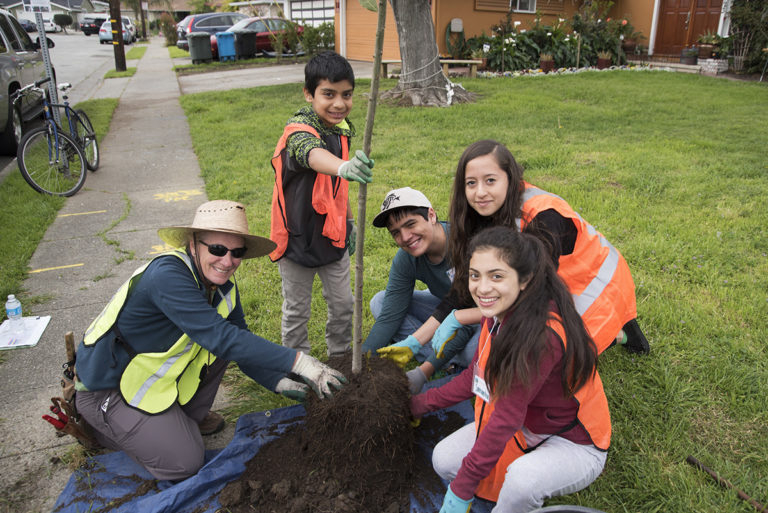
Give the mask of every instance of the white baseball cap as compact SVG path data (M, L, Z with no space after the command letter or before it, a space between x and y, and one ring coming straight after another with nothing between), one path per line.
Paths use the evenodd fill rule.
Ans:
M381 210L374 218L372 222L373 226L381 228L386 226L389 212L397 208L408 207L421 208L419 207L432 208L431 204L424 194L417 190L407 187L392 190L387 194L381 205Z

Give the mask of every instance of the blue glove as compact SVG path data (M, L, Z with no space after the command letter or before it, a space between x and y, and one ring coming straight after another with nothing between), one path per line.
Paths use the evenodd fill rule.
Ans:
M442 354L445 344L455 336L456 330L464 326L456 320L455 314L456 310L454 309L444 320L436 330L431 340L432 347L435 353L438 358L442 357Z
M421 350L421 344L413 335L409 335L407 338L397 343L378 349L377 352L380 356L392 360L402 368Z
M474 497L468 500L461 499L453 493L449 485L441 508L439 513L469 513Z

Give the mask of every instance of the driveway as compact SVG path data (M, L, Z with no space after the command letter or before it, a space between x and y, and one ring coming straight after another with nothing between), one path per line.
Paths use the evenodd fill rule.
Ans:
M208 91L224 90L290 83L304 83L304 63L297 64L285 64L252 68L183 75L177 76L181 94L190 94ZM373 65L371 62L351 61L356 78L371 78ZM190 63L190 59L175 59L174 64Z

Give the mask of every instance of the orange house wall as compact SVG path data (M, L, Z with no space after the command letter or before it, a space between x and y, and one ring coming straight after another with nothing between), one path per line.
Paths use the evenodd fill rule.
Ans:
M616 18L627 19L632 25L637 32L641 32L645 38L641 44L648 47L652 23L653 11L653 1L623 0L617 0L609 12Z
M347 35L347 50L346 55L347 59L373 62L378 15L376 12L369 11L361 6L359 0L346 0ZM399 45L395 21L391 7L388 2L385 26L385 33L382 51L382 60L400 60ZM340 27L340 15L337 1L337 7L335 15L335 26ZM340 34L337 27L335 41L337 49L341 49Z
M447 28L453 18L461 18L463 22L463 31L466 39L484 34L490 36L492 26L502 23L506 17L506 12L500 11L475 10L475 0L435 0L436 7L435 24L436 36L439 50L442 55L447 55L447 48L445 44L445 36ZM577 11L575 5L570 0L566 0L563 4L563 12L542 12L542 24L552 24L559 16L568 19ZM511 20L521 22L520 28L528 28L533 25L535 17L534 13L513 13ZM546 0L538 0L539 10L546 9Z
M496 25L504 20L506 13L501 11L489 11L475 10L475 0L432 0L432 11L436 38L440 55L448 56L445 40L446 29L453 18L461 18L463 22L464 37L468 38L484 34L491 35L491 26ZM363 8L357 0L346 0L347 35L347 59L372 62L373 58L377 20L377 14ZM647 38L650 32L653 7L652 2L645 0L617 0L610 12L615 17L627 18L638 31L642 32ZM395 22L391 7L388 2L383 54L382 58L386 60L400 59L398 37ZM569 20L577 10L577 6L569 0L564 0L563 5L563 12L553 13L542 12L542 23L551 25L559 16ZM528 28L534 24L535 14L513 13L512 21L522 21L520 28ZM337 7L335 18L336 34L336 48L341 49L338 28L340 24L339 8ZM545 0L539 0L539 9L546 12ZM341 3L337 0L337 6Z

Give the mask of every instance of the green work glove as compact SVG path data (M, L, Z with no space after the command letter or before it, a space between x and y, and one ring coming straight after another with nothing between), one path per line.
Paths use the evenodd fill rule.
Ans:
M355 254L356 246L356 226L354 222L355 221L351 221L352 225L349 236L347 241L347 245L348 251L350 257Z
M381 357L387 358L393 361L402 368L406 365L421 348L420 343L412 334L405 339L395 344L378 349L377 352Z
M332 396L331 386L338 390L347 383L347 379L338 371L324 364L315 358L299 351L293 366L291 372L300 375L316 393L320 399Z
M455 314L456 310L454 309L444 320L436 330L431 340L432 347L438 359L443 356L443 351L445 346L448 341L455 337L456 330L463 326L460 322L456 320Z
M306 395L309 387L305 384L294 381L287 377L280 379L275 389L275 392L279 393L290 399L302 402L306 401Z
M354 157L348 161L344 161L337 169L337 175L349 181L356 181L360 183L370 183L372 180L372 169L374 165L374 160L367 157L363 151L357 150Z

